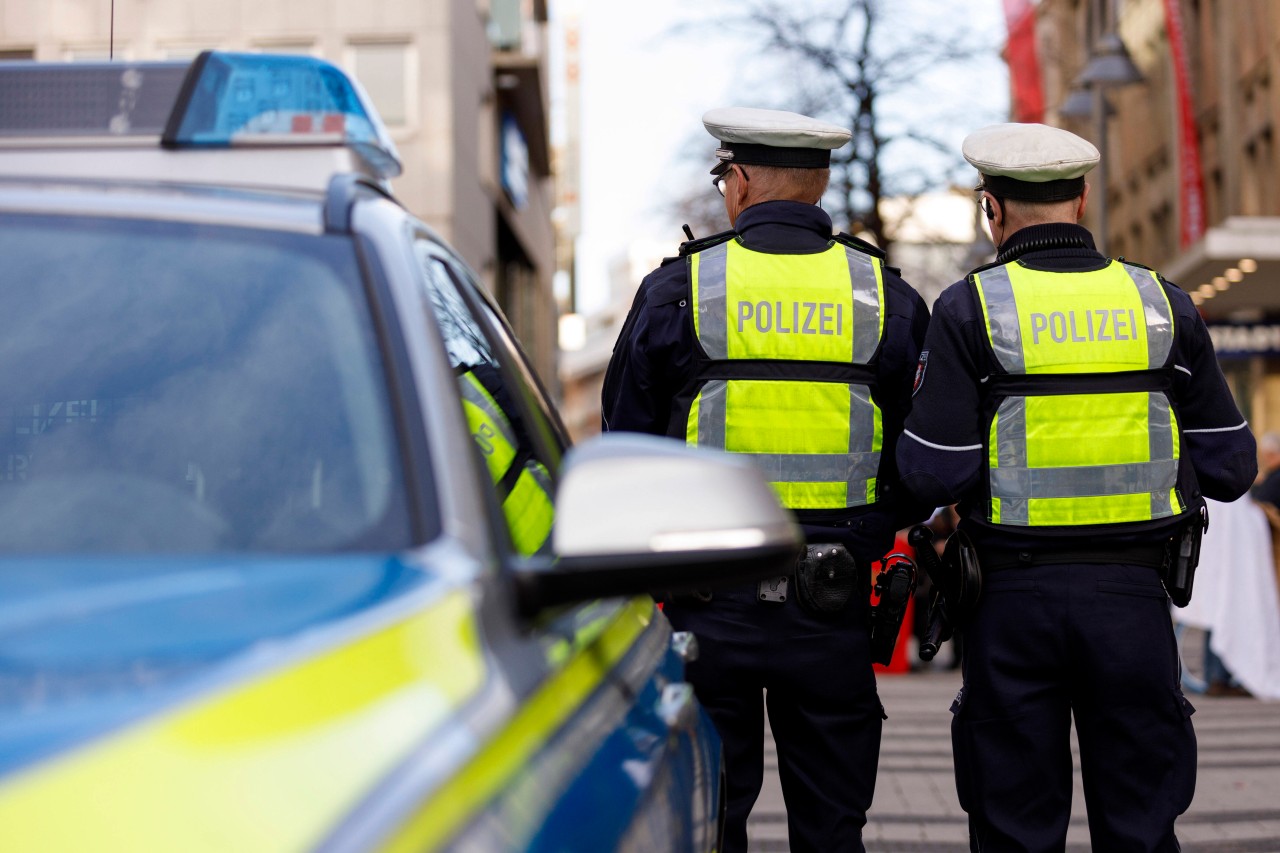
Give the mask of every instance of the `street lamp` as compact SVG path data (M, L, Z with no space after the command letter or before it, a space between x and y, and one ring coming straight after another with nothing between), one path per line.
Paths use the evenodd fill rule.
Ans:
M1110 108L1105 95L1107 89L1143 82L1143 76L1132 60L1123 42L1115 31L1109 30L1098 37L1085 67L1076 80L1073 90L1060 111L1061 115L1081 117L1091 115L1096 124L1097 146L1102 156L1096 171L1099 188L1094 201L1098 224L1095 242L1099 251L1106 256L1108 219L1107 178L1107 133ZM1087 113L1083 111L1082 96L1086 93L1092 94L1092 102Z
M1090 118L1094 115L1094 97L1088 88L1081 86L1073 86L1067 96L1057 110L1059 117L1074 120Z

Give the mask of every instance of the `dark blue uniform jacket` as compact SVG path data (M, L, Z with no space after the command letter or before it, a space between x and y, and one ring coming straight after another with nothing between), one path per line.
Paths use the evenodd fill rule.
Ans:
M984 433L982 379L1000 371L989 345L975 287L966 280L948 287L935 303L925 346L924 368L897 455L903 482L917 498L940 505L958 503L963 527L977 543L1004 549L1043 548L1059 545L1081 548L1080 536L1050 537L1028 535L1009 527L996 527L985 522L986 510L975 497L984 494L980 478L985 476L986 437ZM1184 454L1189 454L1203 496L1226 503L1246 492L1256 474L1255 440L1233 400L1218 364L1204 323L1188 294L1162 279L1175 319L1173 400L1182 431ZM1109 261L1096 251L1090 233L1078 225L1050 224L1027 227L1015 233L1003 247L1002 260L1017 260L1034 269L1068 272L1098 270ZM1173 533L1179 522L1171 519L1166 531L1158 526L1140 533L1091 528L1086 535L1101 546L1148 543Z
M604 382L602 398L603 428L608 431L633 431L667 436L675 397L690 381L699 349L692 323L687 262L684 257L668 259L643 280L614 350ZM878 483L883 500L870 507L855 509L847 523L835 528L803 525L810 541L841 541L856 555L867 560L880 557L892 546L894 531L928 515L932 508L909 504L902 489L898 488L894 448L910 403L911 384L928 320L925 302L889 267L884 275L886 309L884 334L876 363L879 389L876 398L883 411L884 443ZM770 253L813 253L827 249L833 236L830 216L814 205L785 201L768 201L749 207L739 215L736 229L747 248Z

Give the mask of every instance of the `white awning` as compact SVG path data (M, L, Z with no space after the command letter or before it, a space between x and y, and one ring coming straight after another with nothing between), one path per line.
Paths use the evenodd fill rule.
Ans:
M1159 270L1164 276L1195 296L1205 314L1212 319L1228 319L1235 315L1255 315L1261 312L1280 312L1280 217L1239 217L1230 217L1207 231L1203 239Z

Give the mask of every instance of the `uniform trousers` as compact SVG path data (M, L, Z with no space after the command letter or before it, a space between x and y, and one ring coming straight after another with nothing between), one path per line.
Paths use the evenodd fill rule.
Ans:
M1074 716L1092 848L1110 853L1178 850L1173 821L1191 804L1195 783L1197 746L1190 718L1194 710L1181 691L1178 657L1166 595L1154 568L1112 564L1069 564L1010 568L986 573L974 621L965 629L964 685L953 706L952 730L957 789L961 806L968 812L971 851L1064 851L1070 813L1073 775L1069 730Z
M727 813L724 850L730 853L747 851L747 819L762 787L765 709L777 749L792 853L864 851L861 836L874 790L883 716L869 655L869 590L859 589L843 612L819 615L805 611L792 594L781 604L759 602L754 585L717 592L709 603L674 600L664 608L675 629L694 632L699 645L699 658L688 667L687 676L723 740L727 780Z

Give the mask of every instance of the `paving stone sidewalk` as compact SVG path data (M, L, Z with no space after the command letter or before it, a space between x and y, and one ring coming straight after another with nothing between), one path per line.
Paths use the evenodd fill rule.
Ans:
M887 712L875 800L864 836L868 852L880 853L962 853L967 850L967 823L956 797L951 758L949 706L961 683L958 671L933 671L880 676L880 693ZM1177 832L1185 853L1280 853L1280 702L1263 702L1250 698L1215 698L1202 695L1190 697L1198 712L1193 717L1199 741L1198 793L1189 811L1178 821ZM776 755L770 741L766 757L767 781L749 823L752 853L785 853L789 851L783 802L776 774ZM1078 753L1072 744L1076 759L1075 791L1067 853L1091 850L1080 781Z

